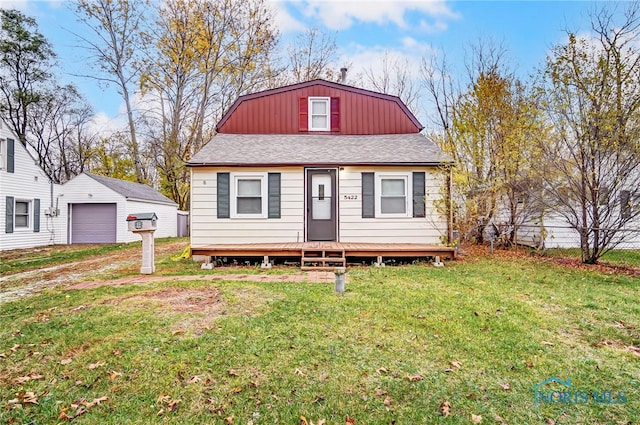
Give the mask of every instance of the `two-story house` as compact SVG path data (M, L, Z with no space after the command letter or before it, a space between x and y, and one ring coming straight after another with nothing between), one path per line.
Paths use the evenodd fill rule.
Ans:
M453 249L445 246L450 230L446 203L450 160L431 140L419 132L424 128L398 97L322 80L314 80L239 97L218 123L216 136L188 162L191 169L191 249L195 260L206 261L219 256L240 256L301 257L302 265L330 266L343 263L345 257L419 256L453 256ZM339 261L324 261L339 256Z

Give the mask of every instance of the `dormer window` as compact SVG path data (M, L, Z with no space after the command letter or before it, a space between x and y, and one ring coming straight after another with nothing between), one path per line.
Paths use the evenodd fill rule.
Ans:
M310 97L309 100L309 131L330 131L330 98L326 97Z

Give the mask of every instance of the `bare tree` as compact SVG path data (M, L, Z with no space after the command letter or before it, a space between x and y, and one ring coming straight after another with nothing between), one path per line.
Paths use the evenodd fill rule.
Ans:
M418 76L413 75L408 58L399 57L395 57L389 51L385 51L380 62L377 66L366 69L364 73L366 79L365 84L372 87L376 91L397 96L406 104L409 109L415 111L419 102L419 92L416 81Z
M308 81L320 78L330 80L335 79L336 68L335 63L337 59L337 48L335 36L326 32L322 31L317 28L311 28L299 35L293 43L289 45L287 49L289 61L289 66L291 77L289 83L296 83Z
M88 128L88 124L93 116L93 112L91 108L73 86L58 86L54 85L43 95L38 103L34 105L33 111L28 120L28 144L35 154L38 164L55 183L62 183L82 172L90 154L92 147L94 135Z
M608 5L592 14L593 37L588 38L569 33L568 42L555 47L549 57L546 68L544 92L548 106L548 115L554 126L554 142L542 147L546 158L545 166L546 193L549 209L557 212L579 233L583 263L596 263L604 253L622 243L629 234L624 232L625 226L640 219L640 97L640 4L634 1L624 10L622 22L616 22L619 5Z
M78 35L92 54L102 74L98 76L94 75L84 75L102 82L115 85L122 97L126 108L130 153L135 167L136 181L143 183L147 180L141 158L141 151L138 140L136 128L136 121L132 98L138 81L139 70L136 64L136 53L140 45L145 15L148 11L148 0L76 0L76 14L79 20L88 27L97 38Z

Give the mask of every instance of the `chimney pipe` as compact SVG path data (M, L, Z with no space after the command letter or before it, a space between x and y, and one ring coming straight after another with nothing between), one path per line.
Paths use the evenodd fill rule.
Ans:
M346 78L348 69L345 67L344 67L340 69L341 75L341 84L346 84Z

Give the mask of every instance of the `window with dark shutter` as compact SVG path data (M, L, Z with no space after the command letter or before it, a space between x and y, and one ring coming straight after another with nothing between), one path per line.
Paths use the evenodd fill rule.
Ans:
M413 217L425 217L425 172L413 172L412 180L413 200Z
M308 113L308 97L299 97L299 131L308 131L309 120Z
M362 218L375 218L375 187L374 172L362 172Z
M34 199L33 204L33 231L36 232L40 232L40 199Z
M268 218L281 218L281 173L268 173Z
M631 194L629 190L621 190L620 193L620 202L621 218L624 220L629 219L632 213Z
M14 166L15 160L15 143L13 139L8 139L6 140L7 144L7 148L6 146L7 154L7 172L10 173L14 173L15 165Z
M332 131L340 131L340 97L332 97L330 100L330 111L331 117L330 119L331 123L330 127Z
M5 221L5 233L13 233L14 229L14 198L9 196L6 197Z
M230 173L226 172L218 172L217 175L217 218L230 218Z

